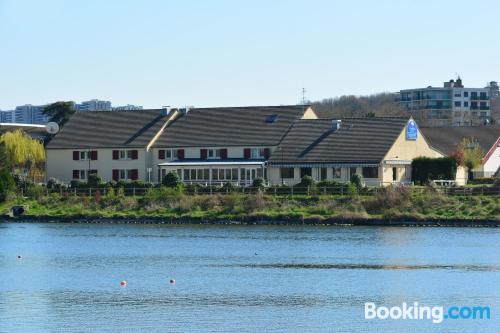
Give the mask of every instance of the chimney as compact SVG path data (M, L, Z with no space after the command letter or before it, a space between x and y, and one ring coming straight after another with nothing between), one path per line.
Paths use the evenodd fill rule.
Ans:
M459 75L454 85L454 87L461 88L463 88L464 87L462 83L462 81L460 77Z
M171 107L169 106L162 106L160 113L162 116L166 116L169 115L170 111L171 111Z
M341 128L342 120L332 120L331 126L331 130L334 132L340 129Z

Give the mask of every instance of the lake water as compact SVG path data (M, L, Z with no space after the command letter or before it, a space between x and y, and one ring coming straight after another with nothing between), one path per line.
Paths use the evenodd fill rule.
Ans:
M78 332L82 331L233 332L429 332L500 331L500 229L477 228L308 227L290 226L192 226L87 224L18 224L0 223L0 332ZM387 307L416 302L431 306L491 306L491 320L445 320L440 324L434 324L429 320L364 320L364 302L373 302ZM127 281L127 287L119 286L122 279Z

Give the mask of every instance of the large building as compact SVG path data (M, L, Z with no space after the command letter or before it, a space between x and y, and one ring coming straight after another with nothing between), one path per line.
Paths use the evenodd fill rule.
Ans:
M250 185L255 178L262 177L268 180L270 184L296 184L304 175L310 175L319 180L349 181L349 177L354 173L362 174L367 185L384 185L410 181L412 159L419 156L437 157L444 155L428 145L413 119L395 118L318 119L313 109L308 106L272 106L262 107L207 108L104 112L76 113L47 146L46 178L56 178L66 182L73 180L86 180L89 173L97 173L106 181L127 181L140 180L157 183L169 172L177 172L185 183L221 185L230 182L240 186Z
M37 105L25 104L27 105L17 106L14 111L14 116L13 123L37 124L45 124L48 122L48 118L43 112L45 105Z
M444 83L443 87L432 87L402 90L400 92L400 103L404 110L406 110L423 126L468 126L485 124L491 122L490 103L490 98L491 88L466 88L459 77L456 81L452 80Z

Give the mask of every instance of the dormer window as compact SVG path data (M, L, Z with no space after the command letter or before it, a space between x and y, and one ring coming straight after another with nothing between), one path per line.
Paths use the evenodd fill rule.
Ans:
M207 158L212 159L220 159L221 157L221 149L208 149L207 152Z
M251 158L253 159L257 159L264 158L265 156L265 149L263 148L252 148L251 151Z
M278 119L278 115L276 114L270 114L272 115L268 115L265 120L266 123L273 123Z

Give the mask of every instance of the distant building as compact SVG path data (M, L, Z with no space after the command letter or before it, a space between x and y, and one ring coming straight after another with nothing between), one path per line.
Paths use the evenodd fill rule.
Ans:
M48 117L42 113L46 105L38 105L25 104L27 105L17 106L10 116L12 120L11 122L17 123L34 124L44 124L48 122Z
M490 103L491 86L487 88L465 88L462 83L460 76L456 81L452 80L444 83L443 87L432 87L402 90L400 92L400 103L403 108L411 113L416 120L422 125L429 126L462 126L479 125L491 122Z
M112 107L112 110L121 111L128 111L139 110L143 110L143 107L141 106L139 106L128 104L124 106L122 106Z
M75 106L76 110L84 112L89 111L111 111L112 109L111 102L109 101L105 101L96 99L92 99L94 100L85 101L80 104L76 104Z
M5 123L13 123L14 121L14 111L0 111L0 122Z

